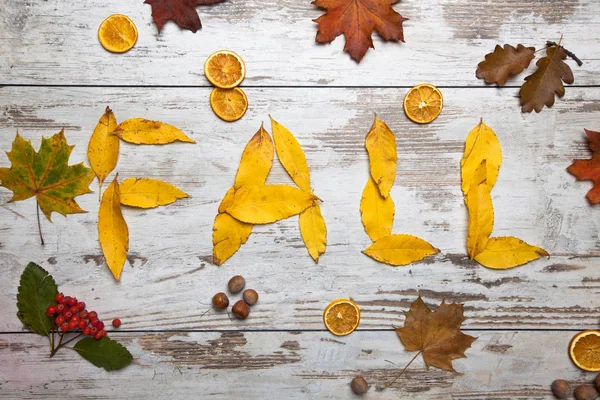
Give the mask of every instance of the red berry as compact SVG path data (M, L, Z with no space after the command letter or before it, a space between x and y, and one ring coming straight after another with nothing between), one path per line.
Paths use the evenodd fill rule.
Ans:
M48 316L52 316L56 314L56 310L57 311L55 306L50 306L46 309L46 313Z
M88 317L88 312L85 310L81 311L80 310L79 315L80 319L87 319Z
M90 329L90 333L91 335L95 335L98 331L99 330L95 327L91 327Z
M69 308L69 310L73 315L77 315L79 313L79 309L75 306L73 306Z
M61 325L64 323L65 323L65 319L64 316L60 315L56 317L55 322L56 324L60 326Z
M100 330L104 329L104 323L102 321L98 321L98 325L97 323L96 327L99 331Z
M121 320L117 318L113 319L112 323L113 327L118 328L121 326Z
M71 296L67 296L64 298L64 302L65 306L66 306L70 307L71 305L70 303L72 302L72 298Z
M70 330L73 330L78 327L78 322L71 320L68 325Z
M84 302L78 302L76 305L76 306L78 309L78 310L82 311L84 310L86 305L85 304Z
M89 336L91 333L91 328L89 327L85 327L83 330L83 334L87 336Z
M78 327L82 330L84 330L87 326L87 322L84 320L79 320L78 323Z
M71 318L71 320L77 322L77 324L80 320L80 317L76 314L74 314Z
M94 339L98 340L102 338L102 336L101 332L97 332L94 336Z
M93 327L97 327L99 322L101 322L96 318L90 318L90 323Z
M65 309L65 305L63 304L58 304L56 307L56 309L57 313L61 313L61 314L63 313Z
M88 314L88 316L90 320L92 319L96 319L98 318L98 314L94 311L90 311Z
M55 299L57 303L62 304L64 300L64 295L62 293L58 293L55 295Z
M67 323L63 323L60 327L60 328L63 332L67 332L69 329L69 324Z
M68 320L74 315L69 311L68 310L63 312L63 316Z
M100 330L99 332L102 336L103 337L107 335L107 331L103 329L104 330Z

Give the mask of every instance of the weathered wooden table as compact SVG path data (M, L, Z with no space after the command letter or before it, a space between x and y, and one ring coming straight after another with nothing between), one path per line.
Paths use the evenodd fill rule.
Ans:
M594 0L406 0L394 7L410 20L405 23L406 44L384 43L378 39L359 66L343 52L343 38L325 46L314 44L316 25L311 21L322 13L306 0L231 0L215 6L197 8L205 27L194 35L170 22L159 36L151 19L150 6L138 1L3 0L0 11L0 149L9 150L17 129L37 147L42 136L50 136L64 127L69 143L76 145L70 163L87 162L87 141L107 104L121 121L137 116L178 125L198 143L157 147L122 144L117 170L121 177L149 177L167 180L190 194L189 198L156 210L124 210L130 233L131 252L120 282L116 284L104 263L97 236L97 193L78 197L87 213L41 222L47 244L39 244L34 200L8 204L12 193L0 188L0 398L136 398L349 399L351 377L360 372L375 386L389 382L414 355L404 350L393 329L419 292L430 306L445 300L465 304L465 331L478 338L465 358L454 362L459 375L425 367L419 358L391 388L381 393L372 388L366 398L463 399L550 399L549 384L559 376L574 382L589 382L595 375L582 373L568 361L567 344L577 330L599 328L600 254L600 209L591 207L584 197L590 182L578 182L564 170L576 158L588 158L583 128L600 130L600 3ZM295 218L256 228L248 243L221 268L211 264L211 229L220 199L232 183L242 149L269 113L293 131L304 148L328 228L328 251L315 266L303 246ZM134 353L134 364L119 372L99 370L66 349L50 361L45 339L25 332L15 314L19 275L30 260L49 270L64 291L86 298L107 319L120 316L124 326L112 335ZM497 132L505 158L493 195L496 217L494 235L514 235L548 250L553 257L508 271L489 270L469 261L465 253L467 215L461 196L459 165L465 137L481 118ZM371 243L360 222L359 201L368 173L364 139L376 111L397 135L399 164L392 195L396 204L395 231L418 235L442 250L434 259L398 269L377 263L359 252ZM563 33L565 45L586 62L580 68L571 63L577 81L553 107L538 114L520 114L517 95L521 77L500 90L475 79L475 66L498 42L543 47L546 40L558 40ZM246 60L248 73L243 85L251 104L247 115L235 124L222 123L210 110L208 98L211 88L203 75L203 62L210 53L225 47L236 51ZM210 310L210 299L234 274L243 274L262 297L249 318L241 322ZM445 110L435 122L421 127L406 119L401 103L408 88L423 81L438 84L445 96ZM99 23L111 13L127 13L140 28L137 47L122 56L105 52L95 38ZM352 297L363 310L358 332L336 339L324 329L321 312L330 299ZM277 162L268 181L291 182ZM0 165L8 166L7 156L0 155Z

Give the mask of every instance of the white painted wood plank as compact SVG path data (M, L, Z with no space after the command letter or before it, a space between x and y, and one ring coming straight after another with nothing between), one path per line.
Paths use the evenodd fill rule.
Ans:
M393 331L357 332L340 339L325 332L221 333L122 333L112 336L128 347L134 356L133 364L118 372L106 372L91 365L69 350L62 350L52 359L48 358L47 339L33 335L0 335L0 381L3 399L47 398L96 399L163 399L169 397L180 399L262 399L270 397L292 399L353 399L349 383L356 374L362 374L372 385L365 399L553 399L548 386L556 378L568 379L572 386L593 381L595 374L581 372L568 360L567 345L574 332L468 332L478 338L466 353L468 358L453 361L457 374L433 368L427 370L420 356L393 386L383 392L376 390L394 378L415 354L406 351Z
M198 7L204 28L196 34L181 30L173 23L168 23L159 36L151 18L151 7L142 1L90 0L83 3L75 0L13 0L0 3L0 84L187 85L208 86L202 67L207 56L217 49L227 48L239 52L246 61L249 73L243 85L329 85L333 86L360 85L406 86L426 82L442 85L484 85L475 75L476 64L499 43L521 43L542 48L547 40L557 41L564 34L564 45L586 62L581 68L571 61L577 85L600 84L600 47L597 40L600 23L600 3L594 0L419 0L406 0L396 5L395 9L410 20L405 23L406 44L384 43L374 34L375 50L370 50L359 66L343 51L344 39L340 37L331 45L315 44L317 25L311 21L323 13L307 0L232 0L210 7ZM97 42L97 29L102 20L112 13L128 14L139 27L139 40L134 49L123 55L109 54ZM523 77L510 81L510 85L521 85Z
M47 245L40 247L33 200L7 204L12 193L0 189L0 301L0 331L21 330L14 305L19 276L27 262L34 261L49 269L65 291L84 299L106 318L121 317L128 329L322 329L321 311L330 300L349 295L363 308L362 328L385 328L402 322L402 314L420 290L428 303L439 304L443 298L466 304L467 326L482 328L571 328L596 327L600 313L596 298L599 290L600 220L597 209L589 206L584 196L591 184L577 181L564 170L574 158L589 157L582 128L598 129L596 112L600 104L600 89L571 89L569 97L539 115L520 115L513 90L471 89L445 89L446 109L434 123L422 127L407 120L400 108L405 89L247 89L251 107L244 119L231 125L216 119L208 105L209 89L1 88L0 93L0 149L8 150L17 129L38 148L41 135L49 136L64 126L69 143L76 145L70 163L86 162L87 142L107 103L120 121L133 117L146 117L174 124L197 140L197 144L176 144L160 147L123 144L117 170L121 177L150 177L170 181L192 197L156 210L124 210L131 236L130 257L119 284L115 283L103 260L97 237L97 193L80 197L78 201L90 213L41 221ZM242 149L269 113L292 130L305 148L316 194L324 200L322 208L327 224L329 246L319 265L314 265L303 246L295 218L256 228L248 243L220 269L210 263L212 224L219 202L233 180ZM467 215L461 198L459 165L465 138L482 117L498 134L505 158L493 196L496 215L495 235L512 235L547 249L554 257L512 270L492 271L469 262L465 254ZM397 268L379 264L360 253L371 243L360 222L359 201L368 173L364 139L376 111L398 136L398 173L392 196L396 204L395 232L419 235L441 249L441 254L423 263ZM224 314L211 313L201 316L209 307L211 295L226 288L227 279L240 272L262 297L246 322L233 322ZM277 162L269 181L284 183L291 182ZM0 165L8 166L6 155L0 155Z

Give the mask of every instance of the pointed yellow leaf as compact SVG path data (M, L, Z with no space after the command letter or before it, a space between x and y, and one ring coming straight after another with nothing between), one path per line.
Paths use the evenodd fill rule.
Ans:
M490 190L490 187L487 182L487 163L485 159L476 170L471 182L469 191L465 200L469 214L469 222L467 244L468 253L472 260L474 258L485 249L494 224L494 213Z
M248 186L244 186L235 191L233 200L228 206L225 211L240 221L253 224L265 224L274 222L300 213L312 205L317 198L311 194L290 186L284 185L252 185Z
M219 213L215 218L213 229L213 262L217 265L221 265L235 253L247 240L251 233L253 225L242 222L237 220L228 214L224 213Z
M390 265L397 266L407 265L420 260L426 257L439 253L439 250L435 248L430 244L422 239L411 235L401 234L394 234L380 239L375 242L363 252L363 253L376 260Z
M93 171L98 179L100 190L106 177L115 169L118 157L120 141L113 133L116 128L117 124L114 114L110 108L106 107L105 113L100 119L90 139L88 146L88 158Z
M520 239L513 237L496 237L488 239L486 249L475 257L476 261L487 268L496 269L507 269L522 265L542 257L549 257L549 255L544 249L530 245Z
M264 183L271 169L272 165L274 150L273 142L268 132L261 126L254 136L250 139L243 152L236 176L234 186L236 189L245 185L255 185Z
M487 160L487 183L491 190L496 181L502 161L502 154L500 144L497 137L492 129L481 121L469 134L466 140L465 150L464 155L461 161L462 185L463 195L467 196L472 178L476 170L480 165L483 160Z
M311 187L309 169L305 155L298 142L291 132L287 128L270 117L272 124L272 132L278 157L281 163L292 179L300 189L309 192L311 191Z
M381 194L384 198L388 197L396 176L397 156L395 136L386 124L375 115L375 120L370 131L366 137L366 147L369 155L371 176L377 185Z
M143 208L152 208L173 203L178 199L189 197L186 193L180 190L172 184L158 180L145 178L130 178L119 184L121 204L134 207Z
M184 134L181 130L174 126L158 121L153 121L140 118L134 118L125 121L118 125L114 132L115 135L127 142L135 144L141 144L158 145L171 143L177 141L193 143L196 142Z
M361 218L366 232L373 242L383 237L391 235L395 212L395 205L390 195L386 200L380 193L371 176L368 181L363 191L360 206Z
M299 221L300 231L306 247L310 255L317 264L320 256L326 252L327 233L326 225L317 201L313 205L300 214Z
M126 255L129 248L129 243L128 228L122 214L120 206L121 206L119 185L116 176L112 183L106 189L103 194L99 210L98 219L98 229L100 242L106 262L109 268L118 282L126 259Z

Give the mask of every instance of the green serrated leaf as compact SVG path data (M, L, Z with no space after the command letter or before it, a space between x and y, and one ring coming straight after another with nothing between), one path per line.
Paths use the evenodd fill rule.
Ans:
M133 358L130 352L123 346L117 342L107 337L97 340L90 337L86 337L78 342L73 349L78 352L82 357L90 362L97 367L101 367L108 371L121 369L130 364Z
M31 262L26 267L21 277L17 297L18 317L28 330L46 336L48 335L51 329L51 321L45 312L47 307L55 304L55 297L58 292L58 288L52 276L45 270L36 264Z

